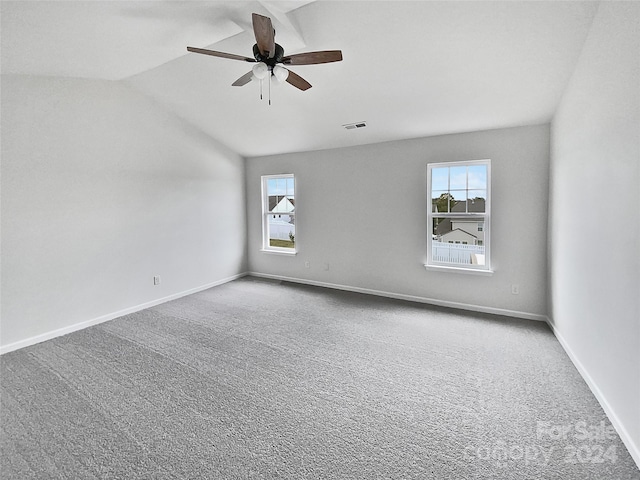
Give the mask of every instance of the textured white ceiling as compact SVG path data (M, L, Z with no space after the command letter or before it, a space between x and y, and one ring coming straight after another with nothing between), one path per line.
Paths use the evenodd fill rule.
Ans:
M2 73L83 77L123 81L154 99L190 123L245 156L311 150L433 135L549 122L576 63L598 4L594 2L523 2L319 1L311 2L171 1L2 2ZM231 87L231 83L250 69L251 64L185 52L188 45L250 56L254 40L251 25L252 11L272 17L277 39L287 53L341 48L344 58L343 62L290 68L314 85L309 91L302 92L287 84L271 87L272 106L259 99L259 84L254 81L243 87ZM345 130L340 125L366 120L366 129Z

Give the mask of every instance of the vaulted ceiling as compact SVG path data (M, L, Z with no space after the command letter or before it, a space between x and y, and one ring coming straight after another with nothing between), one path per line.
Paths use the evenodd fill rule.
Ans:
M598 6L597 2L373 1L231 1L22 1L1 3L1 73L91 78L125 82L243 156L252 156L329 148L435 135L549 122L574 69ZM303 92L287 84L271 86L271 104L259 98L259 81L235 88L230 84L252 68L249 63L189 53L185 46L207 48L251 57L254 38L250 20L252 11L270 17L276 30L276 41L284 47L286 55L306 51L342 49L344 60L338 63L290 67L314 86ZM343 124L365 121L367 128L345 130Z

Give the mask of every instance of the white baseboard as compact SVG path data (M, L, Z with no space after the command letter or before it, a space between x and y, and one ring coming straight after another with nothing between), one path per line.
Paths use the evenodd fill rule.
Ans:
M251 276L310 285L360 293L435 305L439 306L513 317L546 322L602 407L636 464L640 467L640 450L619 419L604 395L583 365L574 353L570 346L561 334L555 327L551 319L545 315L534 314L497 308L480 306L416 296L395 293L316 281L255 272L247 272Z
M244 272L239 274L171 295L105 315L38 335L6 345L0 346L0 355L64 335L80 330L132 313L142 310L201 291L244 277L247 273Z
M311 280L274 275L255 272L248 272L248 275L256 277L272 279L328 288L340 290L373 295L396 299L428 304L438 306L477 312L493 314L538 321L547 321L546 315L535 314L531 313L498 308L482 306L449 301L445 301L431 298L390 292L358 287L336 284Z
M217 286L248 275L256 277L285 281L340 290L379 296L477 312L493 314L546 322L600 404L625 445L636 464L640 467L640 449L631 437L602 392L562 335L556 328L553 322L548 316L504 309L453 302L429 298L370 289L297 278L253 272L245 272L168 296L82 322L6 345L0 347L0 355L64 335L126 315Z
M570 345L555 326L551 318L547 317L546 321L561 345L601 406L629 452L639 469L640 469L640 448L629 434L624 426L607 400L605 396L572 349Z

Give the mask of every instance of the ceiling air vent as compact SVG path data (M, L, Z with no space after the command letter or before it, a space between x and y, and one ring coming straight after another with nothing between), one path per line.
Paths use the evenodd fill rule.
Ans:
M347 124L343 125L344 128L348 130L363 128L367 126L365 121L361 122L359 122Z

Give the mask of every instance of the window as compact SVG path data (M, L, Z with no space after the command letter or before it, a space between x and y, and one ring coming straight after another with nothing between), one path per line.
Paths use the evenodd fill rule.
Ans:
M262 176L263 244L263 250L267 251L292 254L296 253L295 244L295 186L294 175L290 174Z
M427 191L430 204L428 210L427 267L467 270L490 272L490 160L437 163L427 164Z

